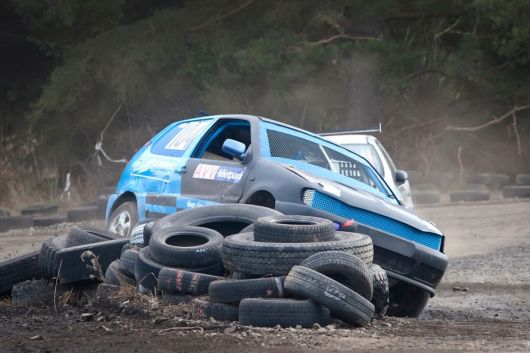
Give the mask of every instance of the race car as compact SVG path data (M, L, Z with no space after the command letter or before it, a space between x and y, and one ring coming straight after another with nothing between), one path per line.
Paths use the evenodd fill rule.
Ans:
M375 169L362 157L313 133L263 117L244 115L216 115L178 121L171 124L156 135L139 150L125 167L115 193L109 196L106 213L108 229L124 236L130 236L133 226L146 219L159 218L187 208L226 203L254 204L277 209L286 214L303 214L323 217L333 220L339 229L353 230L370 235L374 243L375 261L383 267L395 285L411 286L399 292L416 291L412 297L420 298L424 306L443 276L447 266L447 257L443 254L444 236L435 226L402 207L398 199ZM418 308L418 303L402 303L405 314Z

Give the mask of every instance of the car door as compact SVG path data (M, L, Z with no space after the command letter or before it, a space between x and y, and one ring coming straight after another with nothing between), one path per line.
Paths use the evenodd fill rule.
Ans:
M181 172L194 147L207 128L213 123L214 119L206 119L187 120L176 123L155 140L147 152L141 156L137 163L143 174L142 185L149 183L157 182L160 186L155 189L136 186L143 191L137 195L139 207L147 218L157 218L178 211L177 201L181 191Z
M219 203L237 203L242 196L245 182L251 167L252 163L244 164L237 159L231 157L222 151L222 145L226 139L232 139L244 143L248 150L251 143L250 130L250 122L245 120L231 119L220 119L208 131L197 145L190 158L186 162L185 171L181 176L181 195L177 203L178 208L187 208Z

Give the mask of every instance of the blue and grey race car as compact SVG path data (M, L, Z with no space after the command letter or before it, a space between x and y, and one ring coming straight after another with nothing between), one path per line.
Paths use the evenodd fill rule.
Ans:
M346 149L309 132L270 119L246 115L217 115L179 121L170 125L156 135L135 154L124 170L115 193L109 197L106 213L108 229L124 236L129 236L135 224L149 218L158 218L187 208L224 203L238 203L259 205L277 209L286 214L305 214L331 219L341 228L367 234L372 237L375 250L375 262L384 267L394 285L405 286L399 293L414 291L402 299L413 297L426 302L440 281L447 267L447 257L443 254L444 236L436 227L404 208L379 174L365 159Z

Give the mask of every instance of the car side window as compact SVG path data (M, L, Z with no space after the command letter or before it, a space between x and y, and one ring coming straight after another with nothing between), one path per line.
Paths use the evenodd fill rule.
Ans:
M180 123L178 123L162 132L160 136L155 136L153 145L151 151L156 154L174 157L182 157L187 149L192 143L212 121L211 119L202 120Z
M246 121L222 121L212 127L203 139L192 156L194 158L216 160L232 161L234 159L222 151L222 145L226 139L232 139L244 143L247 149L251 143L250 123Z

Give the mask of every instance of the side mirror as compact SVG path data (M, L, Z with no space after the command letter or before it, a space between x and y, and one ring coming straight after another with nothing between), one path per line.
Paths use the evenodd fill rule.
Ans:
M226 139L223 144L222 147L222 152L226 153L227 154L240 160L242 160L244 156L246 148L245 144L241 142L231 139Z
M395 175L395 179L397 183L402 183L408 180L408 175L406 171L402 170L397 170Z

